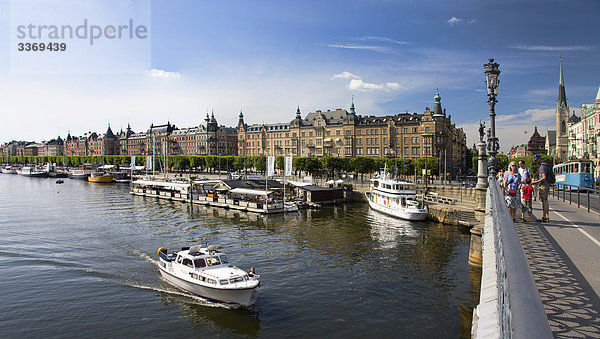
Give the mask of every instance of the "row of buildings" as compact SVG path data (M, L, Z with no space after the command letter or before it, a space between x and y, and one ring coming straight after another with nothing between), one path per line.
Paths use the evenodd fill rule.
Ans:
M65 139L58 138L49 142L39 143L9 142L0 148L2 156L13 155L57 155L78 156L103 155L139 155L158 154L183 155L232 155L253 156L278 155L323 157L321 156L353 157L360 156L417 159L423 157L439 157L450 175L466 175L466 135L462 128L458 128L451 122L451 118L442 107L439 93L436 89L433 110L426 106L424 113L404 113L382 116L364 116L357 114L353 100L349 110L341 109L311 112L303 117L299 107L288 123L247 124L241 111L237 127L219 125L213 114L207 116L199 126L180 129L170 123L159 125L152 124L146 132L135 133L130 127L115 134L109 126L104 134L87 133L82 136L73 136L69 133Z

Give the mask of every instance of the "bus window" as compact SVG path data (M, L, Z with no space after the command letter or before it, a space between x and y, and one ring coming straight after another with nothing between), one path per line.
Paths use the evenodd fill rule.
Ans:
M578 173L579 171L579 163L575 163L574 165L574 169L573 173Z

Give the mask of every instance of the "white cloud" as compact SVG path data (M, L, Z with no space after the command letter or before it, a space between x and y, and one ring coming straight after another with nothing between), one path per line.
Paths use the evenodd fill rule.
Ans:
M510 46L511 48L523 50L534 51L559 51L557 52L566 51L587 51L592 50L595 48L592 46L581 45L567 46L558 46L536 45L519 44L515 44Z
M454 24L462 23L463 21L463 19L459 18L453 16L453 17L448 20L447 23L451 26L456 25Z
M389 53L393 51L391 48L383 46L367 45L342 44L331 44L327 47L337 48L350 49L367 50L385 53Z
M181 73L177 72L171 72L158 69L153 69L149 71L145 71L152 77L163 78L179 78L182 76Z
M384 91L399 90L404 88L400 84L393 82L389 82L381 84L369 83L364 81L360 79L352 79L347 87L351 90L364 91L377 91L381 90Z
M345 71L344 72L336 74L333 75L331 79L336 79L340 78L347 79L361 79L361 77L352 73Z
M364 36L366 37L362 37L354 38L354 40L365 41L377 41L395 44L401 45L405 45L409 44L409 42L396 40L389 38L385 37L371 36Z

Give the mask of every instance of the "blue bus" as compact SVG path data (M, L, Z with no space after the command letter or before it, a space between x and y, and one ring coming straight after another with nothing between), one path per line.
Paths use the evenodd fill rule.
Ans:
M593 167L593 162L590 160L575 160L555 165L553 169L559 189L564 188L559 184L575 185L584 188L594 188ZM566 186L566 189L576 190L580 189L578 187Z

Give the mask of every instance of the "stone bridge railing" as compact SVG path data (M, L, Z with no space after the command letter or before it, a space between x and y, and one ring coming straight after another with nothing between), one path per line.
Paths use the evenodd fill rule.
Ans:
M486 200L486 214L482 237L483 247L483 260L480 303L474 311L472 333L472 338L553 338L539 294L521 246L511 217L506 206L502 192L496 180L490 180Z

